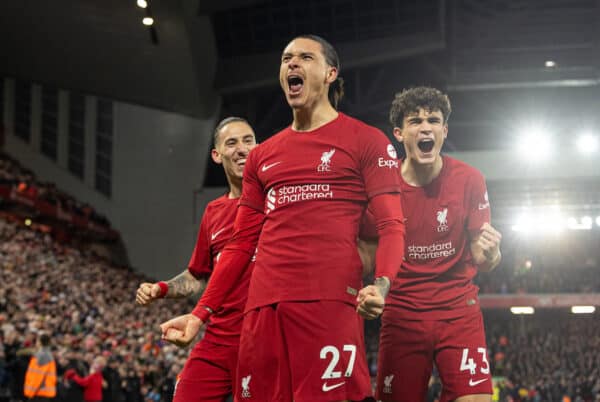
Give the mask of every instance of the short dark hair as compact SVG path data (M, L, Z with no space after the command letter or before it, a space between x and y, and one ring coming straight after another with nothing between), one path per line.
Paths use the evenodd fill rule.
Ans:
M334 67L338 70L338 76L334 82L330 86L328 96L330 102L336 110L340 102L344 95L344 80L339 76L340 68L340 63L338 54L333 45L323 38L317 35L311 34L305 34L296 37L293 39L303 38L313 40L321 45L322 53L328 65Z
M391 106L389 118L392 126L402 128L405 116L412 113L417 113L419 109L423 109L429 112L438 111L442 112L444 124L447 124L451 111L450 101L447 95L437 89L429 87L413 87L415 88L406 89L396 94Z
M246 119L239 117L234 116L230 116L225 118L219 122L215 128L213 135L213 140L215 148L218 143L219 135L219 134L222 129L229 124L235 122L241 122L246 123L249 127L250 125Z
M50 337L48 334L44 333L39 336L40 342L43 347L48 347L50 344Z

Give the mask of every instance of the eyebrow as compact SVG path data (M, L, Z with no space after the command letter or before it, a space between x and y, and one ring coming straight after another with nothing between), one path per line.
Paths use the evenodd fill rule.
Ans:
M314 54L316 53L305 51L299 53L300 56L304 56L308 55L312 56L316 55ZM294 53L288 52L284 52L281 57L292 56L294 55Z
M431 115L426 117L416 116L408 117L408 121L425 120L435 120L440 121L443 119L437 116Z

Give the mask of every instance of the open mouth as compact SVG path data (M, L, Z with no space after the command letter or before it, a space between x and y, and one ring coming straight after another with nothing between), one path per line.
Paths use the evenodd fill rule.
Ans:
M303 87L303 79L300 77L295 75L291 75L289 76L288 77L288 81L289 91L290 95L296 95L300 93Z
M427 153L431 152L435 144L435 143L432 139L426 138L428 139L423 139L418 142L418 147L422 152Z

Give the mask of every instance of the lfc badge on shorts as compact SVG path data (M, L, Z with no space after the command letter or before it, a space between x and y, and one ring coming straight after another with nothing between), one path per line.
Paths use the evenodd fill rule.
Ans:
M383 393L390 394L392 393L392 382L394 378L394 377L393 373L392 375L389 375L384 378L384 382Z
M241 382L242 380L242 397L245 398L251 398L251 394L249 388L249 384L251 379L251 375L249 375L245 377L242 377Z

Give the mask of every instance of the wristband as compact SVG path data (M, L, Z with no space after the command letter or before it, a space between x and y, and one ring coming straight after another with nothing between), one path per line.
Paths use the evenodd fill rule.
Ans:
M160 291L159 298L163 298L167 295L169 287L167 283L163 281L162 281L155 283L160 287Z
M200 305L195 308L192 312L192 314L199 318L203 323L207 322L211 314L213 314L213 310L210 308L206 306Z

